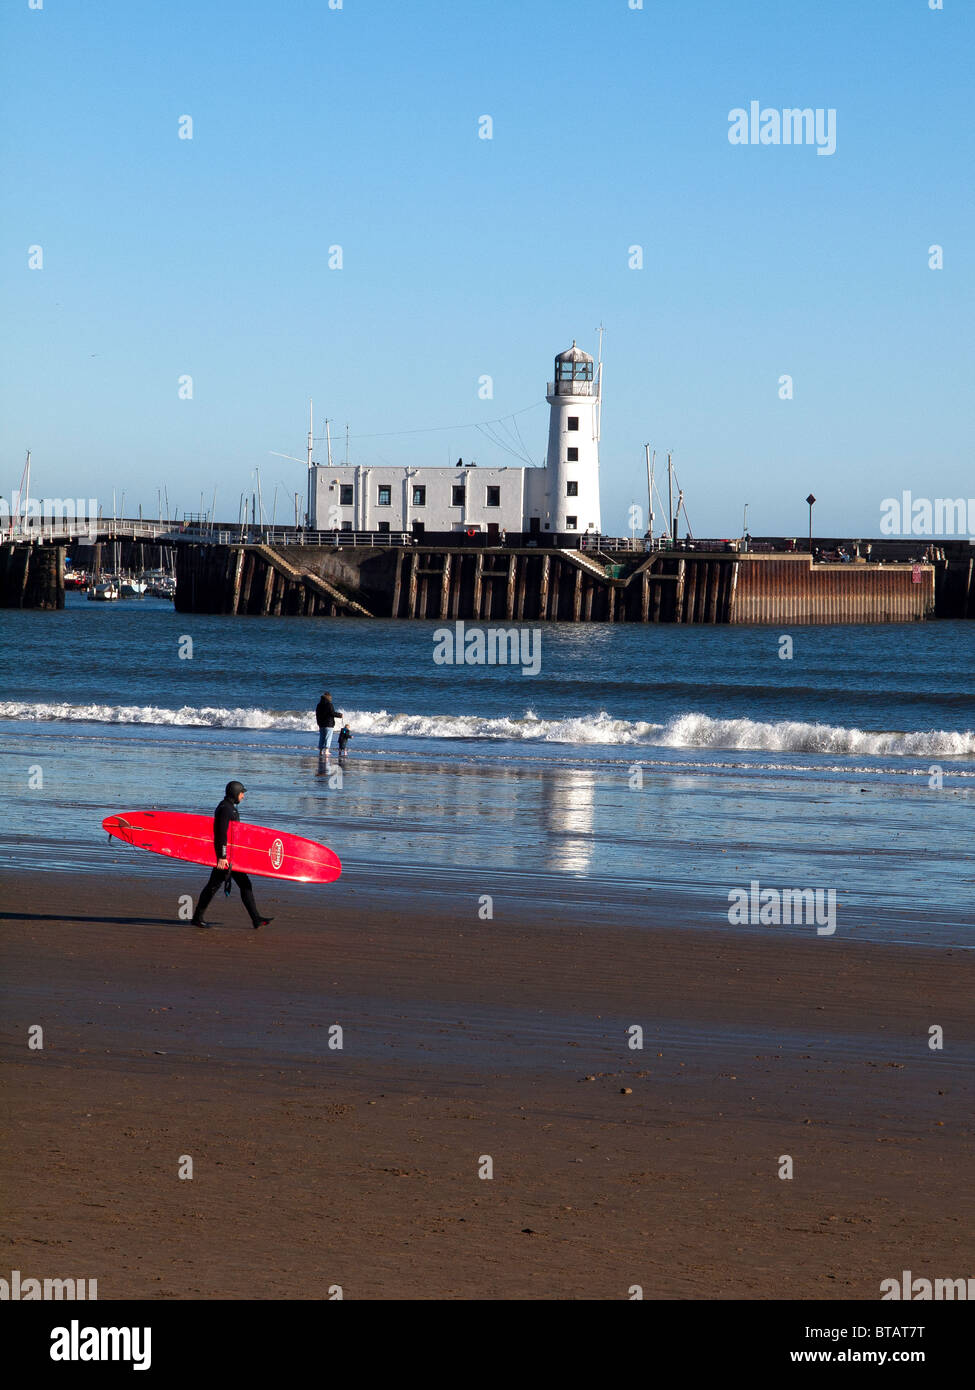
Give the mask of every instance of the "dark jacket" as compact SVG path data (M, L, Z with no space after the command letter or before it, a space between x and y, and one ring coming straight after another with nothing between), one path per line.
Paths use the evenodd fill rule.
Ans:
M217 859L227 857L229 827L231 822L240 822L238 807L226 796L215 809L214 816L214 847Z
M315 710L317 724L319 728L331 728L335 726L336 719L343 716L336 712L330 699L322 696Z

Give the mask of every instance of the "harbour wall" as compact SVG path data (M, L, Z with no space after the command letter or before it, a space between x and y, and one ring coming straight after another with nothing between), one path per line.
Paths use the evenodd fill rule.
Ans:
M165 548L166 560L175 559L178 580L176 606L179 611L236 614L531 621L767 624L771 625L892 622L975 617L975 566L969 546L939 544L929 562L814 563L809 554L684 551L599 553L528 547L365 547L180 544ZM59 608L64 606L64 546L5 543L0 548L0 607ZM130 566L156 561L158 547L146 545L140 557L133 542ZM96 569L104 553L91 552L76 559Z
M64 607L64 546L36 546L5 543L0 548L0 608L19 608L56 610Z
M778 625L909 622L936 616L939 586L950 617L973 616L970 571L947 583L935 564L815 563L808 554L769 555L664 553L600 558L574 550L486 548L360 548L184 545L178 548L176 608L180 611L237 614L374 617L407 619L738 624Z

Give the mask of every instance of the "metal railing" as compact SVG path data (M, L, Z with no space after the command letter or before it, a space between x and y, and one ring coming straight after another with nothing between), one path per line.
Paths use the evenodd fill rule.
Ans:
M155 540L172 538L180 532L173 523L103 519L39 518L30 519L5 520L0 528L0 539L7 541L38 542L69 541L73 540L86 541L134 539Z
M218 529L198 537L220 544L259 544L340 548L345 547L389 547L414 545L423 539L410 532L312 530L305 528L253 527L245 528ZM183 539L197 539L194 534L188 531L180 534Z
M595 384L592 380L561 380L554 382L547 382L546 396L584 396L593 397L597 395Z

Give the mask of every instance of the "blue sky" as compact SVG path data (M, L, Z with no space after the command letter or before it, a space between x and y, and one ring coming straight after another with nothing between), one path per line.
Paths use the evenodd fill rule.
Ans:
M323 0L220 0L187 7L149 0L46 0L40 12L17 0L0 17L3 184L0 265L5 347L0 398L0 492L9 496L31 447L35 490L51 496L96 496L110 511L112 489L154 511L157 485L167 484L171 506L192 511L217 488L217 514L233 517L259 466L265 495L305 490L302 469L269 453L304 454L308 396L314 396L317 433L328 414L341 459L348 422L354 463L516 463L473 426L514 414L531 457L543 460L552 357L575 337L592 352L604 323L603 530L624 534L630 502L645 503L644 442L672 451L697 535L737 535L746 501L752 533L803 533L810 488L821 534L877 534L883 497L973 495L972 445L973 13L961 0L931 12L927 0L705 0L645 0L641 11L620 0L347 0L335 11ZM824 158L811 146L732 146L728 112L755 99L764 107L836 108L837 150ZM944 270L928 269L928 246L944 246ZM180 375L193 375L193 400L177 399ZM43 246L43 270L27 269L30 245ZM328 246L343 247L343 269L328 269ZM483 374L494 378L494 400L477 398ZM178 139L180 116L193 116L193 140ZM630 246L643 247L644 269L628 269ZM493 117L493 140L478 139L480 116ZM793 400L778 398L781 375L793 376Z

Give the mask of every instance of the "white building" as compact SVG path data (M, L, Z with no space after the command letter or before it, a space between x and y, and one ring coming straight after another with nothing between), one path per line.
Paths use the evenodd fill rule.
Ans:
M311 464L309 471L309 525L315 530L412 532L416 535L479 531L495 537L503 530L513 535L568 535L601 530L598 456L601 382L594 369L594 359L574 344L555 358L555 378L547 387L550 416L547 455L545 467L483 467L458 461L457 467L405 467Z

